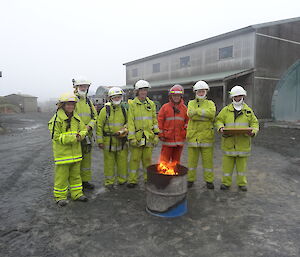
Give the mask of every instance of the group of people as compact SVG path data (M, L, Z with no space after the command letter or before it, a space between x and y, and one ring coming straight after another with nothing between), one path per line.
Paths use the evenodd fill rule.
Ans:
M207 189L214 189L214 172L213 168L214 132L215 128L222 136L222 147L223 153L222 166L223 174L220 190L228 190L232 183L232 174L235 166L237 173L237 184L242 191L247 191L247 181L246 177L247 161L251 148L251 138L255 136L259 129L258 121L252 109L244 101L247 92L240 86L234 86L230 92L232 103L224 107L217 116L215 103L207 98L209 87L205 81L198 81L193 87L196 99L190 100L187 108L183 101L184 89L179 85L174 85L169 91L169 102L163 105L157 116L155 103L148 98L148 91L151 87L148 81L140 80L135 83L135 98L128 101L128 109L122 104L124 92L120 87L110 87L108 94L108 101L98 115L94 106L87 96L88 90L91 83L84 79L73 79L74 93L66 93L59 98L57 111L49 122L49 129L52 137L55 167L54 190L54 196L58 206L64 206L68 203L67 198L69 190L73 200L82 201L88 200L83 191L95 189L91 182L91 156L93 131L96 131L98 147L103 150L104 172L104 184L107 189L113 189L115 182L133 189L138 183L139 171L141 162L144 182L148 182L146 168L151 165L153 148L161 141L162 145L160 157L160 162L167 163L179 163L185 141L188 148L188 187L192 187L196 179L196 172L200 155L201 153L204 179ZM228 128L248 128L244 134L231 134L226 132ZM128 157L130 152L129 163Z

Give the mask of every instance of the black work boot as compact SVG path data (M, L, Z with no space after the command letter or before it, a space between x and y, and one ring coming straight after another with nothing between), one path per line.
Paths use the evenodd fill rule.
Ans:
M88 198L84 195L81 196L74 201L87 202L88 200Z
M189 188L193 187L194 183L193 181L188 181L187 184L188 189Z
M220 189L223 190L229 190L230 188L230 186L227 186L223 184L221 184Z
M137 186L137 184L135 183L128 183L127 186L129 188L133 188Z
M245 186L239 186L239 190L243 191L247 191L247 187Z
M110 185L105 185L105 188L109 190L110 191L114 190L114 185L112 184L108 184Z
M82 182L83 191L84 190L93 190L95 188L94 184L92 184L88 182Z
M56 202L58 206L63 207L67 205L68 203L68 201L64 199L60 200L59 200Z
M214 189L214 183L212 182L206 182L206 185L207 189Z

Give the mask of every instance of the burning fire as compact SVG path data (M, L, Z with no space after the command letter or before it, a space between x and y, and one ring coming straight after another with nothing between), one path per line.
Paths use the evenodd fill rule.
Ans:
M163 162L159 164L157 170L158 173L166 175L178 175L178 172L175 171L175 167L177 163L163 163Z

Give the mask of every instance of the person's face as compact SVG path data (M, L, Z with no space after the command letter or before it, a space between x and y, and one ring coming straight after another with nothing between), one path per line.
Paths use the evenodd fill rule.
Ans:
M237 102L239 102L242 98L243 100L243 95L238 95L240 96L234 96L233 99Z
M172 101L175 103L179 103L181 100L181 95L177 94L173 94L175 95L171 95Z
M112 101L120 101L122 98L122 96L119 95L111 97Z
M139 89L138 92L138 97L142 99L145 99L147 97L148 89L146 88L141 88L143 89Z
M205 96L207 92L206 91L205 89L199 89L201 90L197 90L196 94L199 96Z
M85 90L86 92L89 87L89 85L79 85L78 87L79 91L83 91L84 92Z
M73 112L75 108L75 104L77 103L74 102L66 102L64 105L63 109L64 109L66 113L71 113Z

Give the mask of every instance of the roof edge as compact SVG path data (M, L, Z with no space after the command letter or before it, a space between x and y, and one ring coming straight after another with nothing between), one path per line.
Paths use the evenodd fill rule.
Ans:
M295 18L284 19L275 21L256 24L245 27L215 36L192 43L178 47L165 51L155 54L151 55L131 61L122 64L126 66L130 65L144 61L149 60L156 58L183 50L189 49L198 46L210 43L211 42L221 39L228 38L228 37L248 32L254 31L259 28L287 23L290 22L300 21L300 17L293 17Z

